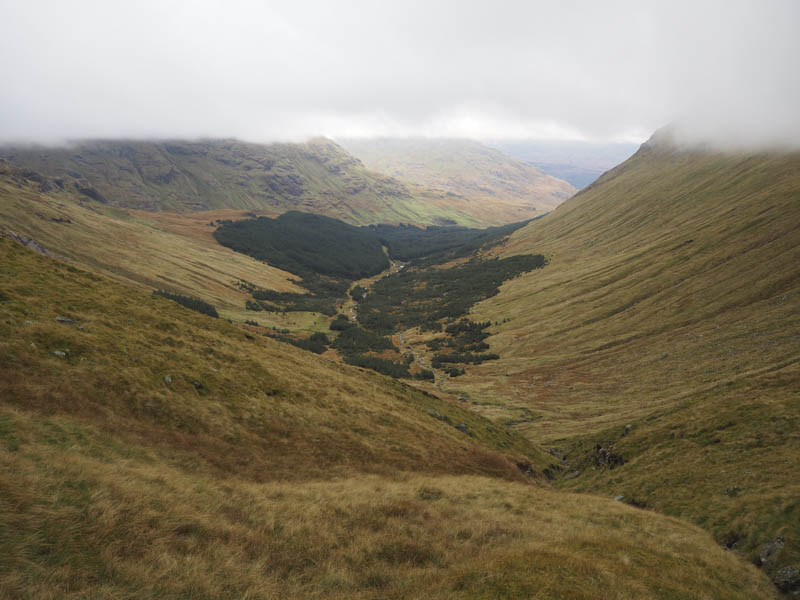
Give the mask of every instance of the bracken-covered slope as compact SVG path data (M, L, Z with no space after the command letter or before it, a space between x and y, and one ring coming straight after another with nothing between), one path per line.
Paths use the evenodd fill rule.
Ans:
M274 214L294 210L323 214L355 224L388 223L432 224L454 222L464 225L474 225L480 220L465 211L470 206L463 200L442 207L413 195L405 185L390 177L369 171L359 161L330 140L319 138L302 144L254 144L234 140L170 141L97 140L57 147L25 146L0 148L0 156L17 166L55 177L89 197L115 206L153 211L200 211L222 209L266 211Z
M0 596L19 598L388 598L420 597L657 598L773 598L772 585L755 568L717 547L707 534L685 522L603 499L548 490L539 474L549 459L525 439L459 407L380 376L318 358L107 279L0 238L0 590Z
M520 221L540 215L551 210L575 193L576 189L565 181L548 175L534 167L472 140L410 138L406 139L351 139L342 141L343 145L369 168L415 185L430 189L441 197L441 201L455 202L465 199L469 201L472 211L491 224Z
M691 518L714 532L719 541L755 558L766 543L780 535L786 539L781 551L765 564L770 573L800 562L800 286L800 153L725 154L678 147L663 133L648 141L634 156L544 218L516 232L500 252L505 255L534 251L548 255L549 266L506 283L499 294L478 306L474 318L497 322L490 346L500 349L501 360L480 367L455 384L490 404L481 407L490 416L503 420L526 410L517 429L537 441L555 444L568 454L563 486L623 496L638 504Z

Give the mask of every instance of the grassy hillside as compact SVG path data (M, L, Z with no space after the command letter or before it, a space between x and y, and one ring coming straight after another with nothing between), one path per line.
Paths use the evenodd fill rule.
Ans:
M785 548L767 566L769 572L800 562L799 484L800 378L800 154L725 155L677 148L657 136L633 157L550 214L513 234L501 255L540 251L551 261L547 269L532 272L505 284L499 294L476 307L474 318L496 322L489 346L500 349L501 359L475 369L453 386L487 402L477 408L495 420L514 420L517 430L536 440L558 446L567 456L565 487L623 496L647 507L692 518L715 533L717 539L752 557L778 534L786 538ZM609 453L621 456L625 464L617 467Z
M471 212L492 225L525 220L552 210L576 191L569 183L546 174L534 167L509 157L499 151L470 140L461 140L412 138L408 139L349 139L342 142L347 149L364 162L368 168L433 191L444 200L466 199L471 204ZM431 192L419 190L428 197Z
M442 206L414 196L405 185L389 177L368 171L359 161L331 141L320 138L301 144L281 144L261 145L229 140L181 141L88 141L64 147L21 146L0 148L0 156L20 167L58 178L61 184L77 191L87 197L119 207L147 210L198 211L229 209L280 212L298 210L332 216L354 224L389 223L432 224L454 222L464 225L478 224L479 220L470 213L466 202L461 201Z
M56 187L48 179L42 184L25 176L22 170L0 162L0 229L10 230L34 240L47 251L112 275L120 280L147 289L162 288L203 298L223 311L223 316L234 316L241 311L249 293L238 285L242 279L260 287L284 291L303 291L290 282L291 275L221 246L214 240L212 220L238 218L232 211L217 211L180 215L173 213L152 213L120 210Z
M513 461L543 460L532 444L465 411L381 377L355 371L259 336L253 336L223 321L202 316L169 301L108 282L95 275L46 259L5 241L2 248L4 315L2 382L5 401L25 409L37 408L87 419L114 433L139 436L208 468L220 465L259 480L398 469L454 472L458 464L475 473L470 457L473 450L483 453L490 466L512 478L524 478ZM449 421L466 423L473 435L466 435L432 414L449 415ZM502 449L520 444L518 453L508 458L500 454ZM425 448L412 448L420 436L432 438ZM299 447L310 448L308 455L296 456ZM486 447L478 442L485 436L492 440ZM59 316L75 323L57 322ZM340 450L325 454L324 448Z
M343 598L432 597L649 598L772 598L772 586L758 571L718 548L707 534L685 522L606 500L545 490L540 468L552 460L524 438L454 405L385 378L315 357L64 263L44 257L8 240L0 240L0 532L0 596L24 598L205 598L338 597Z

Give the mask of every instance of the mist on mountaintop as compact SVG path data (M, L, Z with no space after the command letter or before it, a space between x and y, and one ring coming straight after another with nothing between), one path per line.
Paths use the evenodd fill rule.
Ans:
M754 1L728 0L661 2L639 0L591 3L439 1L391 3L314 1L291 3L205 0L189 3L150 0L134 3L32 1L23 3L4 1L0 32L0 141L53 141L95 137L237 137L248 141L299 140L319 134L335 137L416 136L514 140L536 139L639 143L664 124L673 122L686 142L712 141L724 146L800 146L800 4L791 0Z

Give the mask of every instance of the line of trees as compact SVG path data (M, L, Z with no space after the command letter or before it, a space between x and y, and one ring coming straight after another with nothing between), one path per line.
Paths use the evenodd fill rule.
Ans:
M545 266L547 260L541 255L519 255L503 259L475 260L447 269L421 268L411 268L377 281L359 307L359 321L367 329L386 332L419 326L424 330L441 331L444 322L454 321L466 315L474 304L499 293L499 286L505 281L526 272Z
M154 295L163 297L178 303L190 309L215 318L219 317L217 310L213 305L200 299L163 290L158 289L153 291Z

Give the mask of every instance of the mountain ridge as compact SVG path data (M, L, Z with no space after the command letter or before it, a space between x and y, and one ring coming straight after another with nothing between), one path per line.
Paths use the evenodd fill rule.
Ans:
M517 160L496 149L473 140L440 138L377 138L373 139L342 139L341 143L371 169L397 178L414 186L423 186L452 196L465 198L474 203L483 203L512 216L511 221L518 221L540 215L553 209L577 190L565 181L546 174L537 168Z
M412 199L406 188L389 179L368 173L361 164L327 140L316 139L304 144L277 144L266 146L229 139L189 141L89 140L60 147L4 148L1 153L10 162L54 176L88 182L100 195L96 198L120 207L150 210L173 210L186 211L228 208L278 211L307 204L313 199L321 211L338 212L347 219L353 219L355 209L368 214L377 207L391 212L389 199L405 208L411 207Z
M426 225L496 225L532 217L538 212L529 208L509 211L503 204L476 204L472 199L434 192L423 186L409 186L389 176L368 170L361 161L331 140L317 137L303 143L254 144L233 139L186 140L86 140L63 146L0 146L0 157L33 173L40 173L92 199L121 208L155 211L185 212L227 209L265 212L272 214L293 210L318 213L359 225L383 223Z

